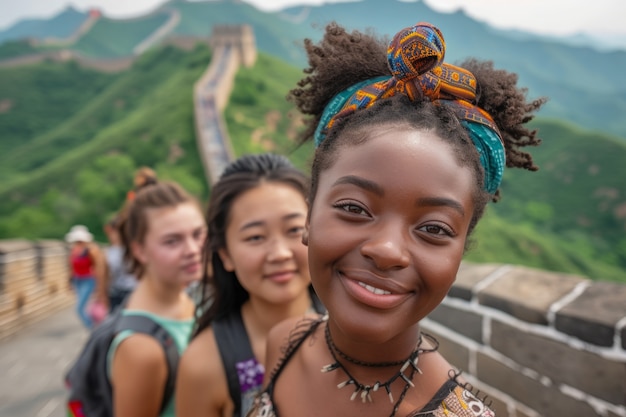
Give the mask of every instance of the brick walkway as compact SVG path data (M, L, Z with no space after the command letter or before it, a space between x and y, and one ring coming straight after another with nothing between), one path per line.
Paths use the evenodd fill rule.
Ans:
M66 308L28 327L0 342L0 413L1 417L65 417L66 390L63 384L64 373L81 348L88 335L87 331L81 326L73 308Z

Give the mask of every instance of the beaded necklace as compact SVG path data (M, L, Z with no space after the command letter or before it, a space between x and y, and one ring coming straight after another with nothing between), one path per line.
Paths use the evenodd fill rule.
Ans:
M325 331L325 339L330 353L335 362L322 367L321 372L325 373L334 371L340 369L347 375L348 379L337 385L338 390L349 385L354 385L354 390L350 398L351 402L359 395L362 402L374 402L370 393L378 391L381 387L384 388L390 401L394 406L392 411L389 417L394 417L409 388L414 386L412 381L416 372L423 373L418 366L419 355L423 353L428 353L436 351L439 346L438 341L433 337L427 334L420 333L416 347L406 359L397 361L385 362L366 362L353 358L340 350L334 343L331 336L328 324L326 324ZM398 372L397 372L385 382L376 381L373 385L366 385L358 382L339 360L338 356L356 365L368 367L382 367L401 366ZM394 399L390 388L392 383L399 378L403 380L405 384L398 400L394 403ZM427 338L433 343L434 347L429 349L422 349L423 336ZM405 372L410 366L410 371L407 377Z

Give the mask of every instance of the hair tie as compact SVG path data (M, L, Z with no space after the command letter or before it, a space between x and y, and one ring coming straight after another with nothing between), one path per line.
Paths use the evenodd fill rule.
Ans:
M378 101L399 94L404 94L412 100L427 98L433 102L449 107L459 118L479 152L481 162L485 171L485 189L492 194L496 192L501 182L505 164L505 148L497 126L490 115L476 105L476 96L477 82L475 76L466 69L442 62L445 56L445 42L441 31L430 23L421 22L413 26L403 29L394 36L387 48L387 61L392 76L383 76L360 82L335 95L324 109L314 135L315 145L319 146L336 120L347 116L358 110L367 108Z

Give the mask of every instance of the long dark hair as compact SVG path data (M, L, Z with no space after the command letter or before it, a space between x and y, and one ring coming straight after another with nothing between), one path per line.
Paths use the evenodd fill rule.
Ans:
M201 285L201 298L196 309L196 326L193 334L193 338L211 324L213 320L223 317L238 311L249 296L248 292L241 286L234 272L230 272L225 269L218 251L226 247L226 233L233 201L243 193L256 187L265 182L275 182L289 185L302 194L303 200L308 196L309 185L306 175L294 167L286 157L270 153L255 155L247 155L239 158L226 167L219 180L212 188L207 213L208 233L205 254L205 273Z

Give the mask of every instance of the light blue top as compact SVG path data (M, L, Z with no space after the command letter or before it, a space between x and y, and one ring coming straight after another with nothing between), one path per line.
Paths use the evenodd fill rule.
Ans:
M123 310L121 315L139 315L147 317L153 320L164 328L173 338L181 355L187 347L193 327L194 319L180 320L168 319L145 311L137 310ZM110 377L112 361L117 348L121 342L130 336L135 333L130 330L126 330L119 333L114 339L109 349L107 356L107 369ZM175 412L174 395L165 408L165 410L158 416L163 417L175 417Z

